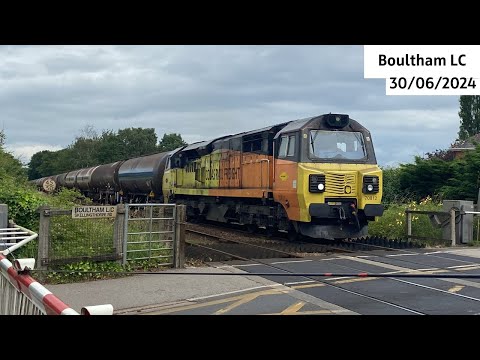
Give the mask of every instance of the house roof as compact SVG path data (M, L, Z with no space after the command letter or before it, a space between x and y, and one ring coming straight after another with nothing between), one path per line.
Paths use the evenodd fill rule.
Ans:
M480 144L480 133L476 133L478 134L472 136L469 138L465 140L459 140L452 144L449 150L454 151L471 150L475 148L475 144L473 143Z

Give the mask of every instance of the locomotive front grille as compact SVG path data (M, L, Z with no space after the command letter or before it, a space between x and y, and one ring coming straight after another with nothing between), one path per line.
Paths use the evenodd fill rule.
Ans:
M331 173L327 173L326 180L326 187L325 185L326 191L330 194L337 195L341 195L356 196L356 174L345 174Z

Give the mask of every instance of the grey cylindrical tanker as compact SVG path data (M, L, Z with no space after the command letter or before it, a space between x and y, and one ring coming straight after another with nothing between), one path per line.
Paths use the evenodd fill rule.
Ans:
M58 186L55 180L57 176L49 176L47 177L43 177L34 181L34 182L38 189L39 190L47 192L53 192Z
M76 180L76 187L77 187L81 190L88 190L91 188L90 184L92 175L95 170L96 170L98 166L94 166L96 167L85 168L80 170L77 175Z
M65 179L65 186L68 188L72 188L76 187L76 179L77 175L81 170L81 169L79 170L75 170L67 173Z
M162 183L165 165L169 152L165 152L127 160L120 166L118 173L118 177L121 189L125 192L148 194L152 191L158 196L162 194Z
M112 163L98 166L92 174L91 176L90 187L95 189L104 190L119 190L120 188L118 178L118 168L122 165L124 161L119 161Z
M63 187L66 185L65 178L67 174L68 173L61 173L63 174L56 175L55 179L58 188Z
M41 188L44 180L45 178L43 177L35 180L35 185L38 187L36 188Z

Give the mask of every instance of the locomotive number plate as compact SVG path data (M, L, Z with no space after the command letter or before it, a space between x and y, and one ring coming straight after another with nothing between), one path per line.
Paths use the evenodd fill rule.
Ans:
M365 200L372 200L376 201L377 199L377 195L365 195Z

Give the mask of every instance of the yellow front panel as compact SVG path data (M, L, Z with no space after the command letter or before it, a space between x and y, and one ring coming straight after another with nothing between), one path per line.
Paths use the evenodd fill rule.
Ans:
M357 198L358 209L363 209L366 204L380 204L382 197L382 190L383 182L381 169L377 165L365 164L343 164L321 163L298 163L298 199L300 211L300 221L310 222L311 218L309 214L309 206L313 203L324 203L326 198ZM309 174L325 174L325 192L321 193L309 193ZM379 192L375 194L363 194L362 189L364 175L379 176Z

